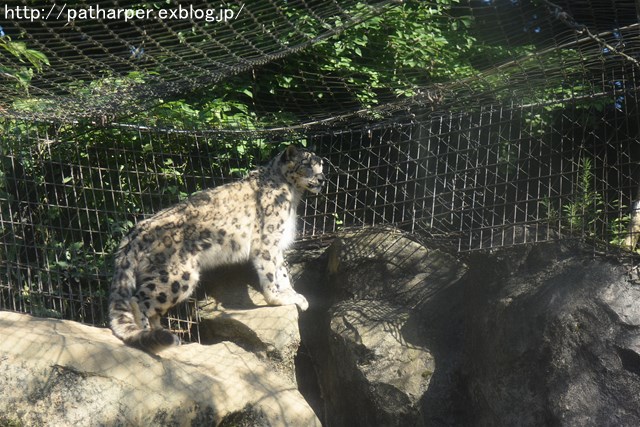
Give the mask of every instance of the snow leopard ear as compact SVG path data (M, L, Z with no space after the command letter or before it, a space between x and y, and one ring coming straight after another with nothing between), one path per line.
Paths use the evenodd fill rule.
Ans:
M297 147L293 145L289 145L285 150L284 155L283 157L285 161L291 161L298 156L298 149Z

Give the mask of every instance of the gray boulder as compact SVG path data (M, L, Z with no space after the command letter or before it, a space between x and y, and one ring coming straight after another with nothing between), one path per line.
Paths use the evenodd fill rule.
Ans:
M374 229L341 234L323 255L312 258L290 259L303 293L310 298L312 308L301 316L301 330L304 345L313 360L323 401L317 404L316 412L323 415L326 426L389 426L428 425L423 410L425 400L430 394L433 401L447 402L451 388L441 387L451 361L439 362L435 356L442 348L432 345L434 324L424 324L433 317L421 315L423 311L443 295L456 289L467 268L452 256L438 250L430 250L400 232Z
M306 387L323 399L308 398L327 426L410 426L507 425L530 426L551 425L640 426L640 284L633 269L631 253L595 254L591 245L568 241L518 246L469 254L463 262L442 251L429 248L400 233L383 230L365 230L340 234L328 250L320 249L289 259L301 288L312 304L309 311L301 315L302 342L317 380L317 389ZM303 392L306 385L298 378Z
M631 255L619 252L607 256L595 255L589 246L566 242L557 242L507 249L491 254L481 254L470 260L472 276L467 279L468 298L471 302L466 319L464 362L461 366L469 402L473 402L473 415L476 425L515 425L528 426L553 425L640 426L640 285L629 263Z

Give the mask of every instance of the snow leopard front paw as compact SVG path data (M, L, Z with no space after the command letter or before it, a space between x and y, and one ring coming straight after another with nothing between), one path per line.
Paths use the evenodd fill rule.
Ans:
M294 304L302 311L307 310L309 306L308 302L304 296L296 292L292 289L288 289L287 291L281 292L277 295L273 297L268 300L269 304L274 305L290 305Z
M305 311L309 308L309 304L306 298L302 295L296 292L295 296L295 300L294 302L299 309L301 311Z

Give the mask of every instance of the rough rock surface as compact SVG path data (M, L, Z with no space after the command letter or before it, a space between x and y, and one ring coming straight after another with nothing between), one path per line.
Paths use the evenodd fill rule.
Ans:
M68 426L133 425L252 425L263 426L320 425L315 415L293 384L258 357L229 342L207 346L191 344L169 349L157 357L125 346L107 330L67 321L36 318L21 314L0 312L0 415L0 424Z
M466 350L462 370L469 401L473 403L473 415L477 425L518 425L522 426L559 425L640 426L640 284L628 265L620 262L629 256L622 253L606 257L594 255L591 248L567 241L514 248L491 254L481 254L470 260L472 276L468 284L468 297L473 303L468 312L464 345Z
M370 426L375 425L394 426L429 425L423 413L423 403L431 387L432 400L448 406L448 388L443 393L437 392L446 374L436 378L436 385L431 385L436 371L448 372L450 361L437 362L433 350L441 350L430 344L433 325L426 325L422 311L447 292L454 290L467 268L450 255L437 250L430 250L400 233L368 229L362 232L346 233L336 239L326 253L315 262L304 261L304 268L292 268L300 273L299 284L321 282L301 291L311 299L311 310L301 316L303 341L313 356L324 401L323 408L316 408L316 412L324 415L326 425Z
M201 343L214 343L223 340L229 340L254 353L266 356L273 366L295 383L295 372L294 359L300 345L300 336L298 324L298 310L295 305L279 306L268 306L261 292L257 290L259 286L257 275L250 265L238 265L216 269L206 274L200 287L199 315L200 321L199 327Z
M627 253L598 255L587 245L569 241L520 246L470 254L462 261L442 251L428 248L401 233L385 230L343 232L329 247L297 248L288 258L296 289L308 298L311 308L300 316L301 351L295 356L297 383L308 405L291 379L294 354L299 342L296 307L267 308L258 293L245 285L253 280L236 272L216 274L217 285L203 286L201 335L213 345L191 344L169 350L156 357L123 346L109 331L63 321L0 312L0 423L32 425L220 425L225 426L320 425L309 404L328 426L438 426L555 425L640 426L640 285Z
M318 391L298 380L302 390L322 394L324 401L309 399L327 426L413 425L438 426L476 425L481 426L511 425L526 426L555 425L640 426L640 284L629 265L630 254L597 255L589 245L568 241L519 246L471 254L463 263L448 254L426 248L401 234L365 229L356 233L344 233L326 252L291 260L303 293L310 299L311 309L300 316L303 347L310 355L319 385Z

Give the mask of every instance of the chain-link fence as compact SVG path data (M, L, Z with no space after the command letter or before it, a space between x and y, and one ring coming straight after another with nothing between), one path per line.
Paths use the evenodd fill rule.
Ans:
M447 23L473 17L476 40L520 49L505 55L475 59L479 73L466 77L424 85L403 97L385 93L377 102L362 108L363 91L355 76L311 75L302 70L286 85L291 89L280 97L265 97L255 110L268 115L289 105L296 118L246 122L220 109L208 128L190 128L191 114L184 105L184 120L172 123L144 113L148 108L168 108L163 98L232 80L240 73L255 73L257 68L287 69L287 60L335 35L384 16L397 2L305 2L233 4L233 11L243 10L242 19L215 28L202 22L151 20L143 24L118 21L30 22L13 18L11 30L26 33L26 39L47 54L50 65L28 82L28 97L19 84L0 85L2 119L0 158L0 308L105 325L112 252L135 222L199 190L233 181L289 143L310 147L327 159L327 186L321 195L306 197L300 209L299 239L327 238L340 229L380 225L396 227L454 251L463 252L567 237L588 240L598 249L632 252L633 208L640 184L640 113L638 109L639 33L634 2L558 4L549 2L477 1L448 9ZM174 313L172 328L189 334L197 314L194 301ZM324 93L329 100L310 100L306 92ZM154 73L124 78L122 72L144 73L153 67ZM4 51L5 59L19 67L19 59ZM203 1L194 6L204 10L212 6ZM414 78L421 71L414 69L405 73ZM261 16L276 19L269 27ZM8 66L5 75L20 71Z

